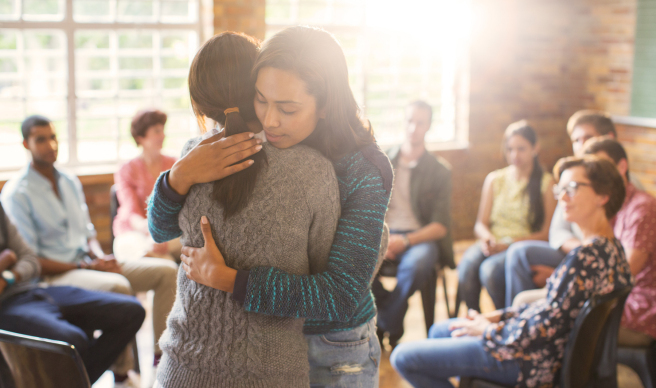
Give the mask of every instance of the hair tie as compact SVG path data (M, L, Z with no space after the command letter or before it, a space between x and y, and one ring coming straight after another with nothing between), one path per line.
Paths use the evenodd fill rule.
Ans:
M229 108L223 111L226 116L230 113L236 112L239 113L239 108L237 107L232 107L234 108Z

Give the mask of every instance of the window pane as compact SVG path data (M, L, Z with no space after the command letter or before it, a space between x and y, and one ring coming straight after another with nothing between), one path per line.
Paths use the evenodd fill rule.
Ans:
M78 139L77 146L77 150L79 162L94 162L113 161L117 160L117 142L114 140L84 140Z
M23 19L34 21L51 21L62 20L64 16L64 0L22 0L23 12Z
M328 14L327 9L327 2L325 1L303 1L298 5L299 9L298 14L299 12L298 18L300 23L317 24L323 24L329 21L327 19Z
M117 20L121 22L134 22L138 21L145 22L156 22L156 16L154 12L154 1L150 0L118 0L117 10L118 10Z
M75 21L82 22L111 22L115 20L114 9L110 0L74 0L73 5L73 16Z
M17 20L20 16L18 10L18 0L0 0L0 20Z
M266 20L267 24L293 24L292 15L292 7L291 0L270 0L266 2Z
M164 23L195 23L198 18L198 2L193 0L160 0L160 21Z

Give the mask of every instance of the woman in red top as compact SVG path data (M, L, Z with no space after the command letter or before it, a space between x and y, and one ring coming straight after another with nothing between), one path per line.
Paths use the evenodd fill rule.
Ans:
M179 261L181 247L178 239L162 243L154 243L148 231L146 216L146 201L153 189L156 180L162 172L170 170L177 159L161 153L165 136L164 129L167 119L167 115L159 110L144 110L137 113L131 122L131 133L135 141L142 149L142 154L124 164L115 175L115 183L119 206L117 215L112 226L115 237L114 244L114 253L118 260L130 260L145 256L167 258Z

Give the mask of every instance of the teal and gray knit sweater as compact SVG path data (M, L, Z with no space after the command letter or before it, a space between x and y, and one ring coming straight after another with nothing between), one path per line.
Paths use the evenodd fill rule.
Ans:
M322 334L333 331L349 330L365 323L377 314L370 286L378 258L385 215L390 197L393 175L389 160L376 145L372 144L349 156L344 157L333 163L339 184L341 208L341 215L330 252L326 271L310 275L295 275L274 267L257 267L239 273L233 298L242 303L246 311L285 317L307 318L304 327L305 334ZM166 181L168 173L163 173L158 180L148 203L148 220L150 233L156 242L167 241L182 235L178 224L178 217L185 199L172 192Z

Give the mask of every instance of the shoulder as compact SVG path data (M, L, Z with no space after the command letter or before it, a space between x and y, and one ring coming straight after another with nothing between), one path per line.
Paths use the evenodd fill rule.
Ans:
M27 178L27 170L23 169L5 183L0 194L4 201L18 194L25 194L29 188L30 184L29 180Z
M507 167L505 168L499 169L491 172L486 176L485 181L485 185L495 187L495 188L503 182L505 178L507 171Z
M603 238L597 238L580 246L580 247L575 253L579 259L585 259L586 261L590 261L594 258L599 259L607 259L612 256L620 255L621 245L618 240L611 240L601 237Z
M639 210L641 214L656 215L656 198L649 194L645 192L637 189L634 195L629 204L630 205L634 206L636 210Z
M183 147L181 153L181 157L183 157L193 148L206 138L212 136L215 132L211 131L203 135L192 138L187 141Z
M333 167L329 160L316 150L307 146L301 144L295 145L286 149L279 149L268 143L264 143L263 148L269 159L284 161L286 167L300 168L305 170L308 169L322 169L334 171Z
M381 180L386 191L391 194L393 179L393 171L392 166L388 157L375 143L360 148L359 150L336 161L335 165L338 175L345 177L354 184L358 184L365 179L377 179Z
M118 171L117 172L118 175L122 175L125 176L125 174L129 174L138 168L139 162L140 164L140 160L138 157L128 161L121 165Z

